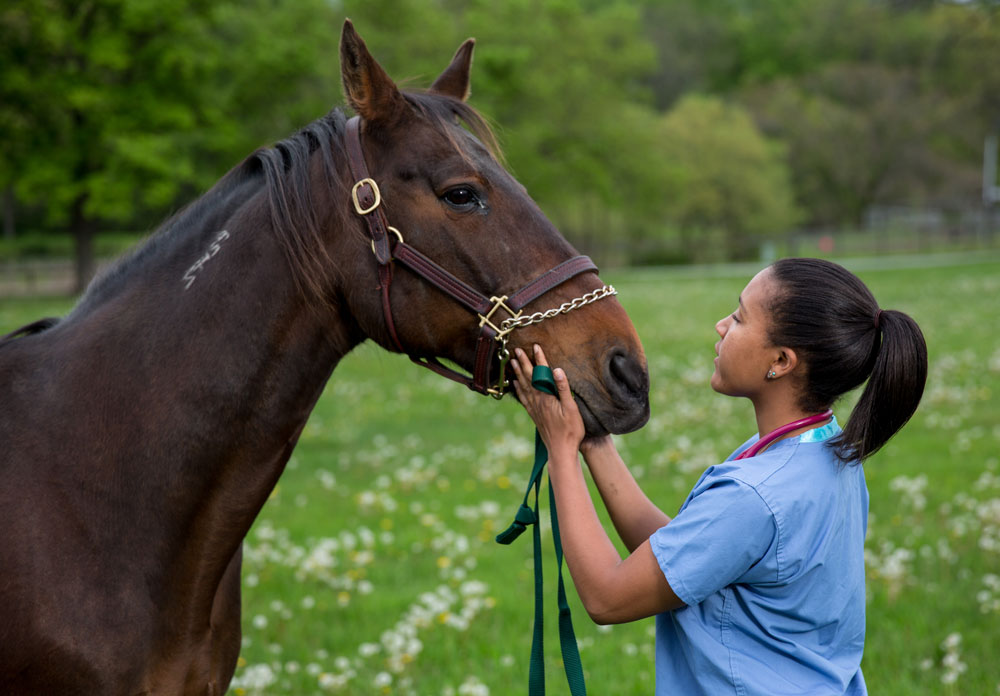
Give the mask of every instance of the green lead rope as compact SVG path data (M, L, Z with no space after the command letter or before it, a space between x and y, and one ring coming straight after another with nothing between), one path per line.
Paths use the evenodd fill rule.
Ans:
M544 696L545 690L543 637L543 582L540 529L538 524L539 494L542 473L548 458L548 452L542 439L536 429L534 465L523 501L511 526L495 538L498 543L508 545L521 535L528 525L533 525L535 589L534 627L529 674L529 696ZM581 662L565 591L562 569L563 556L554 494L550 482L549 491L551 523L558 570L558 595L560 643L565 672L572 696L585 696L586 692ZM533 368L532 387L556 396L556 388L551 369L540 364ZM534 487L534 510L527 504Z

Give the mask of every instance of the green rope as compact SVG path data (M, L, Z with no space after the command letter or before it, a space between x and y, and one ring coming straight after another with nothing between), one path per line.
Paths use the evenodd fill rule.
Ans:
M529 674L529 696L543 696L545 692L543 634L543 579L541 559L541 540L538 522L539 494L542 473L549 455L542 439L536 429L534 465L523 501L510 527L496 537L496 542L507 545L511 543L524 532L528 525L533 525L535 588L534 630L533 634ZM572 696L585 696L586 692L581 662L565 591L562 569L563 556L554 493L549 483L550 514L558 571L558 617L561 651L567 679ZM534 367L532 375L532 387L556 396L556 388L551 370L547 366L539 365ZM533 487L535 496L534 509L528 506L529 497Z

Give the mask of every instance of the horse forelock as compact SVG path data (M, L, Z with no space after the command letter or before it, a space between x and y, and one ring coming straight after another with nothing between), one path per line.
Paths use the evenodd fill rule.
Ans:
M449 126L454 124L456 120L464 123L469 132L479 140L496 160L502 164L505 159L494 130L486 118L469 104L454 98L429 92L405 91L404 96L414 109L419 113L447 138L457 150L465 154L463 149L454 136L454 132Z

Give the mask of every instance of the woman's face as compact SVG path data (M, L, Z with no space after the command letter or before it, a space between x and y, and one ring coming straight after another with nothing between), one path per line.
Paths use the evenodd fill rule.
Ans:
M768 308L775 289L775 282L771 276L771 270L766 268L757 274L742 291L735 311L716 322L716 330L721 339L715 344L715 370L711 378L711 385L714 390L725 395L747 397L753 399L765 385L766 375L780 352L768 339L769 315Z

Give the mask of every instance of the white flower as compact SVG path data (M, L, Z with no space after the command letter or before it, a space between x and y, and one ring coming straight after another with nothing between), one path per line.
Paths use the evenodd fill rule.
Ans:
M458 696L489 696L490 692L489 688L474 676L468 676L459 687L457 692Z

